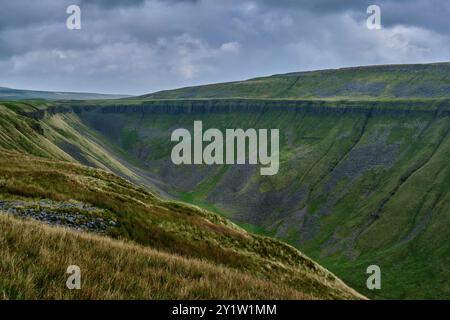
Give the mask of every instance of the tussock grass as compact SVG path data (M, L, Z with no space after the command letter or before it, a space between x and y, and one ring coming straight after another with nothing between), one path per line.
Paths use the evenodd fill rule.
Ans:
M0 213L0 299L7 299L313 299L318 297L290 288L285 285L259 279L232 269L219 266L197 259L188 259L131 243L60 228L52 228L33 221L25 221ZM79 265L82 273L82 290L68 290L65 284L67 279L66 268L71 264Z

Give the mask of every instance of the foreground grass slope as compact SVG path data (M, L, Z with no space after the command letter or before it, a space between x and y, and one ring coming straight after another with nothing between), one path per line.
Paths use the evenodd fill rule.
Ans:
M0 299L310 299L321 298L314 295L306 294L282 284L260 279L233 269L215 265L205 261L180 257L128 242L61 229L51 228L35 222L17 220L0 212ZM82 272L82 290L68 290L65 285L68 275L65 273L67 266L77 264Z
M276 98L299 99L317 98L336 99L351 98L355 99L368 98L435 98L450 97L450 63L435 63L437 64L395 65L346 68L333 70L325 70L284 74L258 78L242 81L184 88L153 93L141 97L147 99L181 99L204 98Z
M237 272L243 274L241 280L249 284L248 292L235 293L229 283L218 286L225 291L208 295L213 283L198 284L194 282L191 289L186 280L178 296L174 291L149 293L140 291L144 285L145 277L132 288L126 289L108 282L111 297L124 297L129 293L134 297L201 297L205 298L246 297L268 297L269 293L279 292L281 297L306 297L322 299L361 298L358 294L329 272L293 248L275 240L250 234L224 219L205 210L175 202L164 201L149 192L105 171L84 167L74 163L58 161L30 156L17 152L3 149L0 154L0 196L3 201L33 201L40 199L67 202L75 200L105 210L115 217L116 226L107 233L111 237L129 241L164 252L166 257L181 256L190 259L201 259L208 268L202 274L200 262L192 262L192 268L188 270L188 261L174 257L172 261L179 261L180 272L193 272L203 282L212 279L226 269L222 279L224 283L237 277ZM2 263L0 289L6 297L17 298L35 297L61 297L60 289L50 290L47 296L44 290L63 277L54 270L65 267L66 260L78 256L80 262L95 274L105 271L102 264L95 268L97 259L88 264L89 257L101 256L111 249L104 263L117 267L127 264L131 268L146 264L153 252L138 254L132 252L125 254L127 246L112 243L108 248L108 240L93 240L88 237L74 235L69 232L53 232L48 229L2 219L1 257ZM95 283L82 297L108 297L108 293L100 293L106 287ZM166 266L160 253L159 264L161 268L160 289L164 287L165 278L170 277L170 263ZM120 278L125 287L141 275L121 273L114 276ZM168 286L175 285L181 276L176 271ZM259 280L251 287L251 280L250 276ZM260 295L254 293L259 287L262 291ZM144 270L147 278L152 270ZM232 284L237 287L242 286L240 282ZM48 244L41 249L37 244ZM15 227L8 231L8 224ZM53 236L56 242L48 242ZM69 249L74 249L74 257ZM82 248L91 248L89 252Z

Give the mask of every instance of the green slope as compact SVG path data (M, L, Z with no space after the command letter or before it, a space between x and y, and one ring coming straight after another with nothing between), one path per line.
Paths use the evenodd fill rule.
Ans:
M257 98L274 99L278 98L295 99L305 99L318 98L335 99L350 98L354 99L381 98L450 98L450 63L436 63L438 64L410 65L398 65L359 67L284 74L258 78L238 82L224 83L162 91L142 96L145 99L184 99L207 98Z
M222 217L200 208L162 199L144 188L137 186L106 171L82 166L67 152L59 147L68 147L68 140L78 145L78 152L85 153L83 160L91 159L91 165L103 162L124 175L131 174L120 162L108 158L110 153L89 136L73 113L67 119L63 114L45 115L39 119L36 113L18 114L13 109L30 111L22 103L11 103L6 106L0 104L3 121L0 126L0 205L15 213L25 211L47 215L55 210L63 216L57 223L66 223L75 215L78 228L90 221L114 221L114 226L105 230L108 236L152 248L140 253L128 252L125 246L107 239L92 239L67 232L52 231L38 226L0 219L0 227L5 229L0 238L0 257L0 295L7 298L51 298L74 297L55 285L64 275L68 251L74 264L78 262L89 269L92 276L111 267L118 271L129 261L131 269L144 268L143 273L147 278L154 271L160 274L159 291L167 284L169 291L149 294L142 292L142 282L130 287L139 274L119 276L119 283L87 283L89 290L77 298L125 298L129 297L166 298L186 298L286 298L349 299L362 297L330 273L292 247L275 240L248 233ZM188 278L196 277L202 281L189 283L181 279L183 273ZM104 256L105 261L97 263L85 257ZM237 294L227 281L237 281L232 286L242 288L242 293ZM217 291L212 291L215 285L207 281L218 281ZM180 286L178 294L174 287L178 281ZM150 279L153 286L158 284L156 279ZM81 255L80 248L86 248L87 252ZM140 250L130 245L132 251ZM115 257L122 257L120 262Z
M176 102L169 106L164 102L139 107L91 106L76 114L78 121L93 130L99 140L111 147L118 158L126 159L138 168L137 179L144 183L155 184L167 193L213 210L252 230L281 238L296 246L341 276L354 287L371 297L379 298L442 298L448 296L448 272L445 266L449 263L448 227L449 223L449 131L448 101L423 103L419 108L413 100L409 109L407 101L384 109L382 101L376 110L367 102L359 101L359 108L340 108L336 101L338 112L332 112L324 105L307 108L295 108L265 107L260 110L240 105L234 106L232 99L224 107L233 111L221 112L219 108L207 108L197 101L184 111L177 107ZM274 177L261 177L258 169L251 166L173 166L170 160L171 143L170 135L174 128L192 128L193 120L202 120L205 128L279 128L281 136L281 159L280 172ZM375 292L365 289L366 269L371 264L378 264L383 269L383 290Z

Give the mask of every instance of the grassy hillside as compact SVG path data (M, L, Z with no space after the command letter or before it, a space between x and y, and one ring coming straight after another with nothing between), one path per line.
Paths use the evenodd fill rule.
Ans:
M55 119L47 119L48 123L12 113L11 108L1 107L7 121L0 128L0 203L11 215L21 215L26 212L36 218L47 216L44 221L51 224L67 226L67 221L88 225L110 220L114 222L113 227L105 228L108 236L133 242L163 252L159 254L152 250L125 254L125 246L115 242L74 235L69 232L53 232L44 228L38 233L33 232L42 227L2 219L0 225L5 228L14 227L7 232L2 230L2 255L0 291L6 298L59 297L70 295L52 287L63 275L57 273L59 261L76 257L89 268L93 268L97 260L88 263L88 257L105 255L109 249L114 249L106 257L105 263L117 268L125 264L136 268L152 259L160 262L161 286L171 273L164 261L175 264L173 278L167 285L174 285L181 282L178 272L193 273L203 282L218 276L224 269L222 291L211 293L212 283L193 283L190 288L186 279L183 283L185 289L176 294L173 288L166 293L142 293L143 282L138 282L134 288L126 288L138 275L116 275L121 279L117 288L110 281L102 287L98 282L87 284L90 289L79 297L134 297L180 298L185 297L267 297L274 292L278 292L273 298L279 297L332 299L361 297L330 273L292 247L271 239L250 234L215 214L199 208L161 199L145 189L136 186L108 172L78 165L75 160L51 141L57 141L57 128L50 125ZM240 279L250 287L238 295L226 282L238 276L237 272L242 274ZM51 213L61 208L71 208L61 212L61 217L54 221ZM74 256L63 254L79 244ZM12 277L18 265L23 266L24 270ZM91 272L95 275L102 270L104 263ZM111 285L110 295L99 291ZM58 132L70 138L70 130ZM93 249L81 256L81 248ZM124 261L117 261L116 254L124 256ZM199 272L203 262L206 267L205 273ZM152 272L151 268L143 271L146 277ZM42 202L49 203L53 208L43 207ZM39 243L47 243L48 247L39 247ZM260 280L251 285L252 277ZM61 239L53 244L49 239ZM45 287L50 290L46 297ZM202 259L202 263L191 259ZM260 295L254 292L261 289ZM43 284L46 279L51 282Z
M305 294L288 286L265 280L243 273L231 268L222 267L202 260L185 258L131 243L93 235L74 232L67 229L55 229L34 222L17 220L0 213L0 242L2 246L0 253L0 299L313 299L318 297L313 295ZM74 264L78 265L82 273L82 290L67 290L65 286L67 278L66 267Z
M383 98L450 98L450 63L438 63L436 64L412 65L398 65L359 67L284 74L258 78L242 81L184 88L153 93L141 97L147 99L182 99L205 98L268 98L307 99L316 98L337 99L350 98L354 99Z

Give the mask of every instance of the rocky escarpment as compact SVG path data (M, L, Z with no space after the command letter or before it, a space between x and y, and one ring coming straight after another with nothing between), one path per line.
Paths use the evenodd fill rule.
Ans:
M65 112L72 110L76 113L89 112L112 113L163 114L200 114L242 112L252 112L263 113L271 111L289 111L322 114L344 114L353 113L401 115L408 114L435 114L439 116L450 116L450 100L446 99L414 100L394 100L388 101L368 100L350 101L344 100L336 101L318 100L252 99L182 99L180 100L159 100L141 101L134 103L124 101L111 101L102 105L97 104L74 102L49 108L53 112Z

